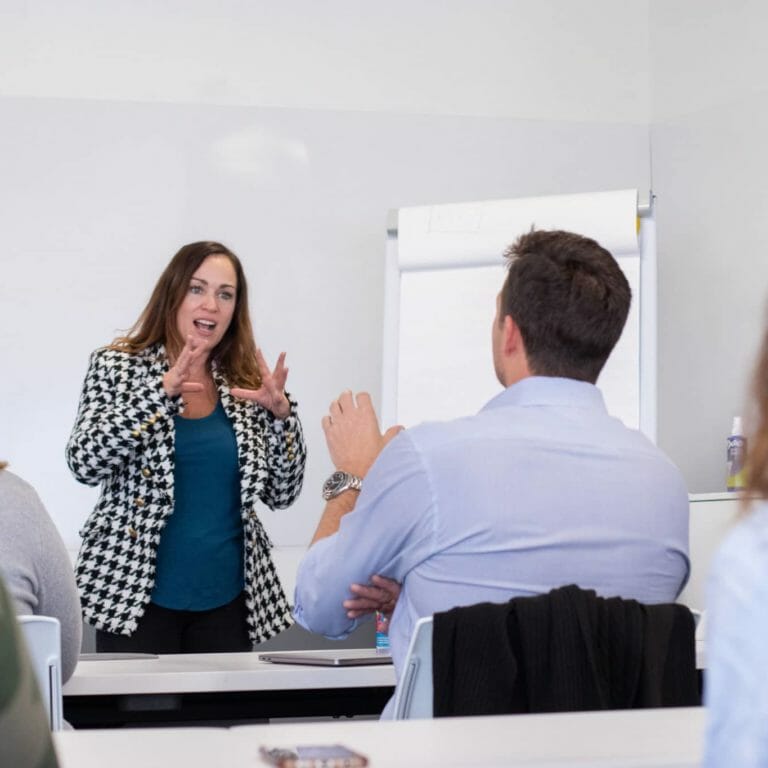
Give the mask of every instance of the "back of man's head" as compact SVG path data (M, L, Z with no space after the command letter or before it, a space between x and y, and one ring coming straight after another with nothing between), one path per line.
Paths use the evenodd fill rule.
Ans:
M507 251L508 273L502 290L499 321L509 314L519 328L524 343L529 368L534 375L567 377L594 383L622 332L631 303L631 291L628 281L612 255L593 240L573 233L561 231L532 231L520 237Z

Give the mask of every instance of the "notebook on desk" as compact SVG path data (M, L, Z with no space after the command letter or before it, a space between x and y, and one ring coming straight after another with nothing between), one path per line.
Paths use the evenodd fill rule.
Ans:
M377 654L375 650L358 649L356 650L324 650L293 652L272 652L259 654L260 660L272 663L318 666L328 666L339 667L392 664L391 655Z

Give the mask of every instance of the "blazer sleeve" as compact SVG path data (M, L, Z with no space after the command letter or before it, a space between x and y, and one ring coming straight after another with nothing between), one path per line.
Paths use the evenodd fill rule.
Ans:
M268 476L260 495L261 500L272 509L282 509L291 505L297 498L302 488L306 459L306 450L301 423L298 416L297 404L290 394L286 393L290 404L290 414L283 420L276 419L270 411L259 407L256 411L256 419L265 438Z
M161 426L163 421L171 418L179 411L181 398L168 398L163 388L161 376L148 375L147 367L136 357L104 348L95 351L91 356L81 395L75 424L66 447L66 459L70 469L77 480L88 485L96 485L116 472L136 455L153 430Z

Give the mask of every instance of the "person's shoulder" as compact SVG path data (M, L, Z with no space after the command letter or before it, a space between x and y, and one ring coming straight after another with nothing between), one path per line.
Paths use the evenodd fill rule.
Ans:
M760 568L768 577L768 501L762 500L754 502L748 509L746 516L731 529L726 536L716 556L716 569L731 571L742 568Z
M37 495L31 484L13 472L7 469L0 470L0 482L4 491L11 491L27 495Z
M129 353L111 346L103 346L94 350L90 356L91 365L99 365L108 366L126 360L131 357Z
M443 421L431 420L423 421L413 426L408 428L407 433L414 439L423 438L435 435L446 435L456 431L456 425L463 419L456 419Z
M34 516L47 516L39 496L31 484L9 470L0 470L0 505L4 517L15 514L22 514L27 520Z
M477 438L484 434L486 430L483 424L485 420L484 414L481 413L443 421L425 421L407 429L404 433L412 442L414 446L421 450L427 450L433 447L440 447L445 448L457 442L463 442Z
M744 517L730 530L724 541L724 547L731 549L748 545L759 551L768 550L768 500L755 500L745 511Z
M162 355L160 348L156 345L134 353L114 346L107 346L101 347L93 351L91 358L92 364L108 367L125 367L146 365L153 362Z
M656 467L656 471L665 473L677 483L685 485L682 473L678 467L666 453L643 432L639 429L627 426L618 418L610 416L608 417L614 428L612 434L615 439L615 446L618 451L626 451L628 456L636 457L638 461L651 462Z

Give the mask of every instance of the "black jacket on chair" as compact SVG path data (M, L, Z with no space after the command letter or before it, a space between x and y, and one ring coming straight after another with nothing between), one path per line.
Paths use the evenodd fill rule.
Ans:
M644 605L634 600L596 597L595 592L570 585L536 597L516 598L504 604L482 603L435 614L433 629L433 661L434 713L435 717L532 712L553 712L669 706L688 706L700 704L695 659L695 624L689 608L676 604Z

